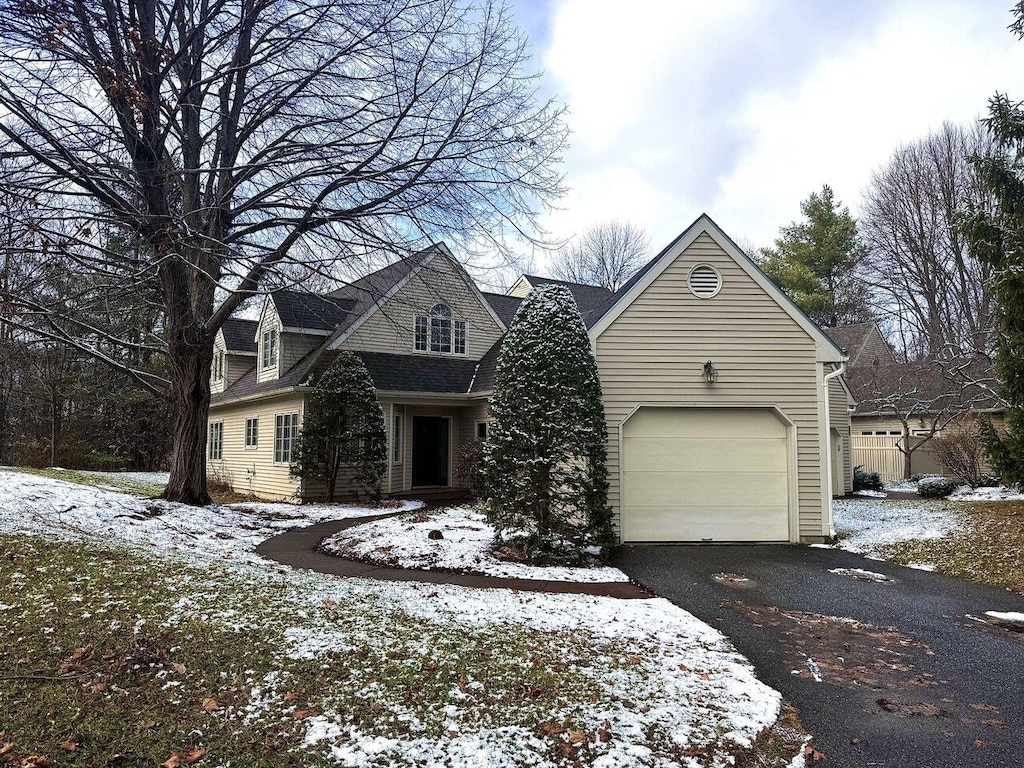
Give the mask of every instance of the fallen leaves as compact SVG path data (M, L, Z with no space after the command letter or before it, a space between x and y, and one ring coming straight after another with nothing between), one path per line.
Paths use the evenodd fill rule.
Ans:
M207 697L202 700L202 706L203 710L209 713L217 711L221 706L219 702L214 698L210 697Z
M173 752L165 762L160 764L162 768L179 768L179 766L190 765L196 762L206 756L207 752L205 748L201 746L197 746L187 750L184 754Z

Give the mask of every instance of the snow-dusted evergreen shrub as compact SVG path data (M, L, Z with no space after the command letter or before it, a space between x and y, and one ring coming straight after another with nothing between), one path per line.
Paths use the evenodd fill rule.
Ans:
M363 495L378 504L382 493L382 479L387 466L387 455L384 413L367 370L361 359L350 352L343 351L317 379L308 399L300 435L292 451L291 475L324 482L327 501L333 501L339 477L343 475L347 485L357 497Z
M519 542L532 562L572 559L566 548L567 541L577 554L585 546L612 543L611 513L607 502L606 429L600 382L587 331L572 294L563 286L545 286L534 289L522 302L502 343L490 406L492 415L485 461L487 486L490 497L487 515L497 531L498 543Z
M936 476L927 476L918 481L917 487L917 491L919 495L925 498L944 498L950 495L957 485L954 481L944 477Z

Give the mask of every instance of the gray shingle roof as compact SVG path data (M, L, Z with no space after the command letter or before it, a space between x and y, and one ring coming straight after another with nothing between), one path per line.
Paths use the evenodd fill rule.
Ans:
M356 351L356 355L362 359L378 391L468 394L477 369L477 361L454 358L423 355L403 355ZM257 394L266 394L297 386L305 386L335 360L339 352L321 348L310 353L279 379L257 383L255 365L248 371L226 392L212 395L211 405L217 405L239 398Z
M523 298L508 295L483 292L482 295L487 302L502 321L506 327L510 325L513 317Z
M537 287L544 285L560 285L569 289L577 303L581 313L584 317L606 304L613 295L613 292L604 287L570 282L540 276L524 275L532 286Z
M333 331L347 321L357 303L351 298L337 298L289 290L279 290L271 294L272 300L284 327L324 331Z
M257 344L255 340L256 329L258 325L257 321L238 318L230 318L224 322L221 328L227 351L231 353L256 354Z

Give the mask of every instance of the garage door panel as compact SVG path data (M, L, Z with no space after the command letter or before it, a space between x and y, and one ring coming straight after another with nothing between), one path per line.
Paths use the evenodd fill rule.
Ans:
M623 533L624 540L638 542L709 541L781 541L788 539L788 527L784 509L776 507L751 507L717 515L702 507L674 507L650 507L633 509L624 522Z
M745 438L753 436L765 436L786 437L786 427L773 412L763 409L714 409L643 407L626 424L631 434L649 437L663 437L678 438L715 436L721 438Z
M789 461L789 430L768 408L702 408L642 407L624 424L622 467L622 533L624 541L781 541L789 540Z
M785 506L784 502L775 501L785 499L788 488L788 478L785 473L729 471L690 473L644 471L626 473L623 488L630 507L669 506L675 504L724 508L738 508L758 506ZM773 502L766 505L766 499Z
M687 439L681 443L678 438L637 438L624 438L624 469L644 471L709 471L721 469L723 465L757 467L764 471L785 471L787 466L786 442L784 438L754 438L722 440L718 438L704 437Z

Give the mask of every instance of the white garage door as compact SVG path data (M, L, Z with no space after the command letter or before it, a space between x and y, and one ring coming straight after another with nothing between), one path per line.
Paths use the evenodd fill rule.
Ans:
M642 407L623 425L622 510L622 539L628 542L789 541L789 510L787 429L769 409L681 408Z

